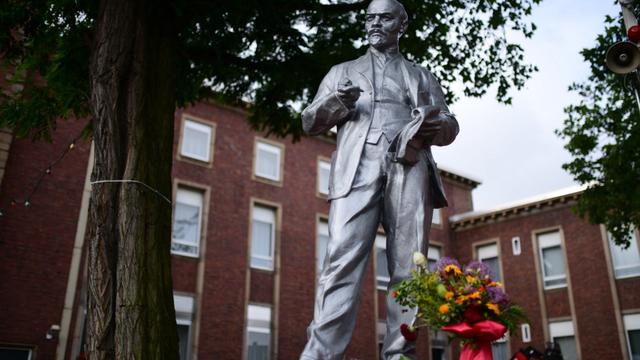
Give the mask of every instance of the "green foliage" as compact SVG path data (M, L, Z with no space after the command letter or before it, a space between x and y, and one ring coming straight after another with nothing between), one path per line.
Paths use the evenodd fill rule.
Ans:
M236 105L250 104L250 121L256 128L280 135L301 135L299 108L309 102L322 78L331 65L358 57L364 50L363 14L370 0L355 1L285 0L248 0L192 1L180 0L175 2L176 18L165 21L175 21L179 39L176 67L177 77L177 107L208 97ZM0 100L0 126L11 126L20 135L30 135L35 138L48 137L57 119L89 116L88 101L90 96L89 67L98 2L83 0L9 1L0 8L0 36L1 66L12 82L24 88L2 85L3 94ZM448 90L456 80L464 85L464 95L483 96L491 85L497 84L497 99L510 104L509 90L521 88L536 68L523 62L523 48L507 39L507 30L531 36L536 27L525 20L539 0L405 0L404 4L410 16L409 31L401 42L401 47L408 58L428 66ZM448 98L453 101L455 97L449 90Z
M590 185L581 197L576 208L579 215L588 217L590 222L605 225L617 244L627 247L629 244L631 229L640 225L640 114L631 83L637 74L616 75L607 68L604 61L607 49L616 42L626 40L626 32L621 16L616 17L606 16L604 33L597 36L595 47L585 49L581 52L586 62L590 63L591 74L586 82L572 84L569 89L579 95L579 102L565 108L566 118L563 129L556 132L567 141L565 148L572 154L573 160L563 166L580 183Z

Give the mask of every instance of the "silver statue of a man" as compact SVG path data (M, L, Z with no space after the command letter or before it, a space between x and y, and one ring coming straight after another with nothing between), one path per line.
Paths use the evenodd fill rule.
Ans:
M388 270L390 275L389 288L411 275L413 253L419 251L426 254L433 210L447 205L440 178L430 150L431 145L449 145L459 132L458 123L447 107L440 84L428 70L407 60L399 53L398 42L408 25L408 16L403 6L395 0L373 0L367 9L365 26L370 46L361 58L334 66L324 78L312 103L302 113L303 129L310 135L322 134L337 125L337 149L332 158L329 192L330 205L329 230L330 238L323 268L318 283L313 320L308 328L308 341L300 359L342 359L355 325L359 290L379 225L383 226L386 236ZM411 358L415 357L415 345L404 339L400 332L400 324L412 322L414 311L403 309L387 294L387 330L382 350L382 359L398 359L402 354Z

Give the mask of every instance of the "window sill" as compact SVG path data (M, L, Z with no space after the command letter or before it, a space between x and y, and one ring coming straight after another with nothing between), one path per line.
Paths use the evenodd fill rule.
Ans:
M273 268L269 268L253 266L250 265L250 269L253 270L255 270L260 272L269 273L273 273L274 271L274 269Z
M640 273L638 274L634 274L619 276L615 276L615 280L622 280L636 278L640 278Z
M197 259L199 258L199 254L195 254L186 253L171 251L171 255L174 256L184 257L193 259Z
M262 177L254 173L252 176L252 180L262 183L275 186L282 187L283 187L283 181L282 179L278 180L274 180L269 178Z
M564 285L558 285L546 287L544 287L544 291L555 290L564 289L568 287L567 284L562 284Z
M187 155L182 154L178 153L176 157L176 159L182 162L190 164L207 168L212 168L213 161L211 159L206 161L197 158L193 158Z

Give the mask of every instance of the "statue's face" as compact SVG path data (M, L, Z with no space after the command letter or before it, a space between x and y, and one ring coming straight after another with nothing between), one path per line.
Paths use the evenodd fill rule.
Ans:
M369 6L365 18L365 27L370 45L379 50L384 50L397 45L400 36L404 30L404 26L400 10L397 5L390 1L382 0L373 0Z

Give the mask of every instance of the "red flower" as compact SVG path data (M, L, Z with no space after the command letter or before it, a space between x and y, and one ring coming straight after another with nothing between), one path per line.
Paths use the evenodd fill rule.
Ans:
M473 324L482 320L482 317L476 306L469 306L464 312L464 318L467 323L472 324Z
M417 339L418 333L417 335L417 330L414 330L413 328L406 324L401 324L400 329L401 333L406 340L412 342L416 341Z

